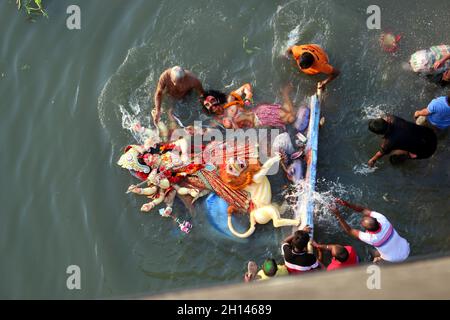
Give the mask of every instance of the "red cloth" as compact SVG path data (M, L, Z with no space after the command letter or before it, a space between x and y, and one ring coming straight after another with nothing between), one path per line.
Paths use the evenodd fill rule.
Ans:
M348 260L342 263L334 258L332 258L331 264L327 267L327 271L329 271L343 268L351 266L357 265L359 261L356 251L352 246L345 246L345 249L348 251L349 255Z

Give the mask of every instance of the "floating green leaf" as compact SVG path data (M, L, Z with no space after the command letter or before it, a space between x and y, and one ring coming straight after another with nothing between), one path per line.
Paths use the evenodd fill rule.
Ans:
M24 8L28 15L39 14L43 16L48 18L48 16L42 5L42 0L27 0L23 7L22 5L22 0L16 0L16 2L18 10L20 10ZM33 3L34 1L34 5L33 7Z

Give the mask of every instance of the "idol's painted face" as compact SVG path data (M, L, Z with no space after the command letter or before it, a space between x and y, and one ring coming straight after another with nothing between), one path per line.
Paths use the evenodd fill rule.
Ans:
M241 158L233 159L235 158L231 158L226 161L226 172L230 175L238 177L246 168L247 166L244 160L240 159Z

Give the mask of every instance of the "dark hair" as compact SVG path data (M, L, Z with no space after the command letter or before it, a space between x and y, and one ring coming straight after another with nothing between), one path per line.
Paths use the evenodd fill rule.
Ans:
M293 236L292 244L294 248L300 251L303 251L306 247L310 239L310 237L308 233L304 231L300 230L294 233L294 238Z
M384 134L387 132L388 128L389 127L387 122L384 119L380 118L378 119L376 119L369 121L369 130L377 134Z
M346 248L342 246L338 245L335 248L335 256L334 256L339 262L343 263L347 261L349 257L349 254Z
M450 91L448 91L447 96L447 104L450 105Z
M278 270L277 264L275 260L273 259L266 259L263 264L263 271L266 276L271 277L275 276Z
M380 227L380 226L376 218L366 216L366 217L363 218L364 223L366 230L373 232L378 230Z
M311 53L307 52L306 52L302 54L300 58L299 64L302 69L307 69L311 67L313 65L314 61L314 57Z
M204 108L204 103L205 99L209 96L213 96L218 102L220 104L225 104L227 101L227 96L225 93L215 90L209 90L205 92L203 96L200 100L200 102L204 111L209 114L211 114L211 113L205 106Z

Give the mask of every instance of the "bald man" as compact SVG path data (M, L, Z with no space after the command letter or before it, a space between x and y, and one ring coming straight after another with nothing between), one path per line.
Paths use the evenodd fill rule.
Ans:
M156 123L160 122L161 110L161 105L164 94L167 94L177 100L181 100L193 89L197 91L200 96L203 96L204 92L201 82L193 73L178 66L166 70L161 74L154 97L154 102L155 106L152 115Z
M341 226L347 234L368 244L373 246L376 250L374 260L376 262L383 260L390 262L402 262L408 258L410 251L409 243L399 235L385 216L362 206L356 205L340 199L339 198L336 202L341 205L351 209L362 214L361 225L365 230L364 232L351 228L341 215L337 207L334 206L330 208L338 219Z

